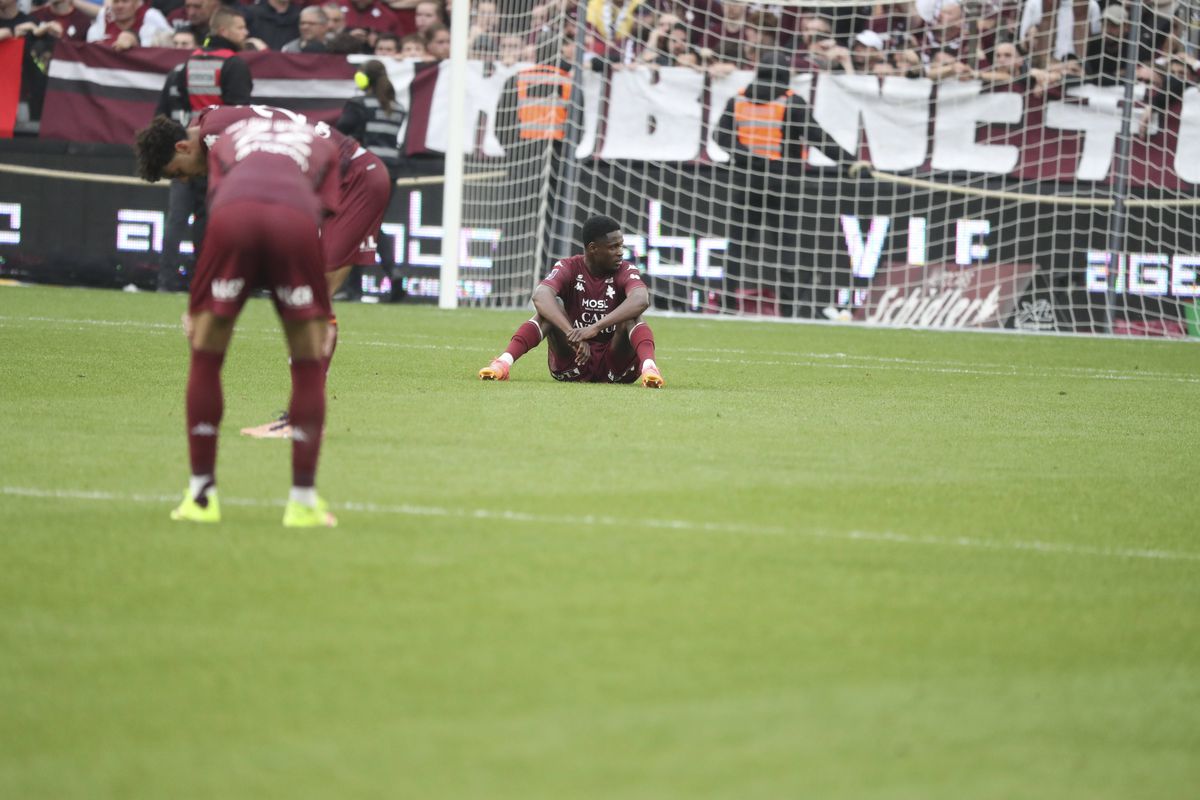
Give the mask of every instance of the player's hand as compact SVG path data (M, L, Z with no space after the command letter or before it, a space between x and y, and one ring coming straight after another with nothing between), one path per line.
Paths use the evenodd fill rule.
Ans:
M575 365L580 366L587 364L590 359L590 345L586 342L581 341L573 344L575 351Z
M598 329L593 325L580 328L574 328L569 332L567 337L569 342L573 344L587 341L593 339L598 334Z

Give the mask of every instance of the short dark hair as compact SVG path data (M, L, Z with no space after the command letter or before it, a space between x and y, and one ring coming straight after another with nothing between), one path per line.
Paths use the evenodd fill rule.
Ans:
M188 136L186 129L179 122L164 115L157 115L148 126L137 133L135 141L135 150L139 176L144 180L152 183L157 181L162 177L163 171L175 155L175 143L186 140Z
M219 5L213 13L209 21L209 30L214 33L224 29L232 23L234 19L240 17L244 18L244 15L236 8L224 5Z
M600 215L591 217L584 222L582 229L582 243L585 249L590 243L602 240L610 233L620 231L620 224L615 220L607 216Z

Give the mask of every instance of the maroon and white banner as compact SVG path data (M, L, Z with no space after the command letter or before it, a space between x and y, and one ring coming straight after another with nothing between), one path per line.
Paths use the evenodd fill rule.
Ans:
M1107 182L1113 178L1123 88L1082 85L1068 90L1062 98L1011 90L993 91L976 81L935 83L929 80L857 75L797 75L791 88L812 103L815 118L843 147L888 172L944 171L1033 180ZM754 77L749 71L714 78L688 68L638 68L617 71L607 79L589 70L583 79L584 133L576 157L655 162L728 161L729 155L717 147L712 135L728 100ZM167 72L187 57L185 51L140 48L118 54L107 47L61 42L54 53L41 135L48 138L124 143L150 119ZM254 78L254 101L301 111L318 120L332 121L354 91L352 63L368 57L245 53ZM1200 89L1193 87L1164 114L1151 114L1143 103L1136 109L1135 130L1149 113L1145 132L1132 144L1132 184L1186 190L1200 183ZM387 66L400 101L410 112L405 139L408 155L445 152L448 140L448 65L390 61ZM506 85L518 68L472 62L468 64L467 118L475 128L466 135L466 147L488 157L505 155L494 129Z
M187 58L188 50L141 47L119 53L106 46L59 41L47 75L49 79L40 132L42 138L129 144L135 133L152 118L169 71ZM275 52L243 53L254 80L253 101L300 111L317 121L334 122L346 100L354 95L353 66L342 56L284 54Z

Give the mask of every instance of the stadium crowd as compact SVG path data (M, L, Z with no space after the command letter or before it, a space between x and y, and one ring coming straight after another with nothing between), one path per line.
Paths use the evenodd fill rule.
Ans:
M918 0L862 6L813 7L712 0L587 0L584 61L594 71L678 65L720 75L783 59L796 71L826 71L1022 85L1036 92L1055 91L1076 81L1114 85L1124 79L1128 39L1134 36L1134 3L1140 4L1135 78L1174 98L1200 77L1200 63L1194 39L1196 12L1176 0ZM244 0L227 4L244 16L248 33L243 49L305 53L372 54L384 58L440 60L450 56L449 0ZM57 39L68 39L121 50L137 47L197 48L208 35L208 22L221 0L0 0L0 39L26 36L28 61L43 74ZM470 6L470 57L505 64L552 61L558 57L563 21L573 36L576 0L474 0ZM46 81L33 74L31 93Z

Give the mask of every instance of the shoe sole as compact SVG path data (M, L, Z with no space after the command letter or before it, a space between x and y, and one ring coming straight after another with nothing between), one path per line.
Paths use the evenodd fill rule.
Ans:
M182 521L203 524L212 524L219 523L221 519L199 519L172 511L169 518L173 521Z
M502 377L494 371L487 369L480 371L479 376L480 380L485 381L503 381L507 380L507 376Z
M277 423L271 423L254 427L244 428L240 431L241 435L259 439L292 439L292 429L290 425L280 425Z
M658 389L664 387L664 380L659 376L648 376L642 376L642 385L646 388Z

